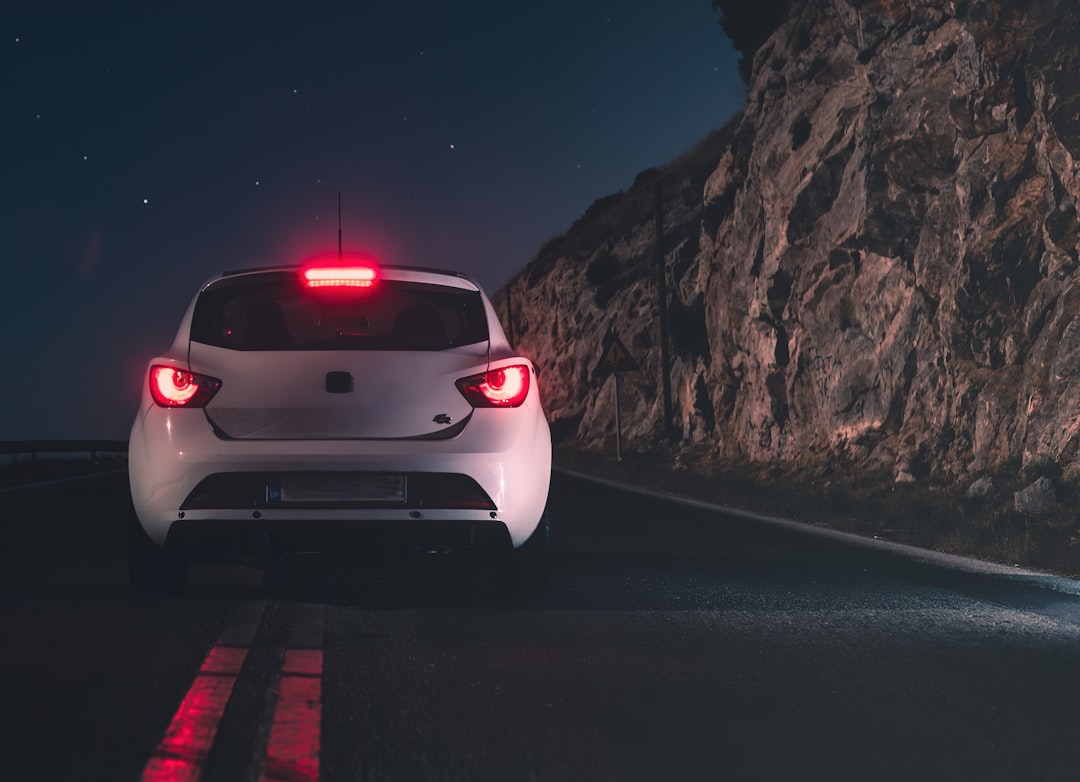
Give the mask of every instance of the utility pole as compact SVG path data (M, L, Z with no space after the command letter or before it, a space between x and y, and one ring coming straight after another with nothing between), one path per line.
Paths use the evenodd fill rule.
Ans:
M621 437L622 431L620 405L620 371L614 370L614 400L615 412L616 434L616 448L617 462L622 463Z
M506 288L507 329L508 331L508 340L512 347L515 341L514 337L513 314L513 307L512 303L513 297L513 281L511 281Z
M660 341L663 401L664 405L665 429L670 440L674 441L673 413L671 387L671 367L669 349L669 321L667 287L663 234L662 186L658 181L655 188L655 216L656 238L655 262L657 277L657 286L659 302L660 330Z

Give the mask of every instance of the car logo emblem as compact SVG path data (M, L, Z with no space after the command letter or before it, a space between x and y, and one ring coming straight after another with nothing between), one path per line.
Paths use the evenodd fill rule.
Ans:
M438 424L449 425L452 421L450 416L444 413L441 413L434 416L433 421Z

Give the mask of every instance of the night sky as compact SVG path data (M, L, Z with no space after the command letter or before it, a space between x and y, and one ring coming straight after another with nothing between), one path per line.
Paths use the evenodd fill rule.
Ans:
M171 343L182 313L202 281L220 270L294 262L337 247L337 192L342 191L345 249L384 261L461 269L493 293L598 198L628 187L640 170L668 162L727 120L743 103L735 55L708 0L551 0L541 3L473 2L356 3L341 7L254 7L241 13L5 18L0 11L0 79L4 94L0 314L0 351L7 369L0 408L0 439L127 437L149 360Z

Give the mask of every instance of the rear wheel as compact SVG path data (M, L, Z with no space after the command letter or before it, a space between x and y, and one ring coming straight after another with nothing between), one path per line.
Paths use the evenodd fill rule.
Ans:
M137 594L158 595L179 595L185 590L187 579L187 566L185 562L170 557L148 537L133 512L129 521L129 582L132 592Z
M536 600L544 598L547 594L550 586L551 552L551 524L549 512L545 509L539 524L531 537L519 548L510 552L510 556L503 562L502 585L512 597Z

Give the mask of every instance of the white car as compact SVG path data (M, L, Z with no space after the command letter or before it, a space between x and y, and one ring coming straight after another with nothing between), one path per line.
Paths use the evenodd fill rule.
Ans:
M427 269L334 261L224 273L204 284L188 308L171 348L150 361L129 444L129 477L134 510L130 564L132 586L139 591L175 591L185 583L188 560L236 560L268 564L287 554L316 551L352 556L461 549L534 552L509 556L525 567L539 559L551 532L546 513L551 463L551 440L532 362L512 349L490 302L478 285L464 275Z

